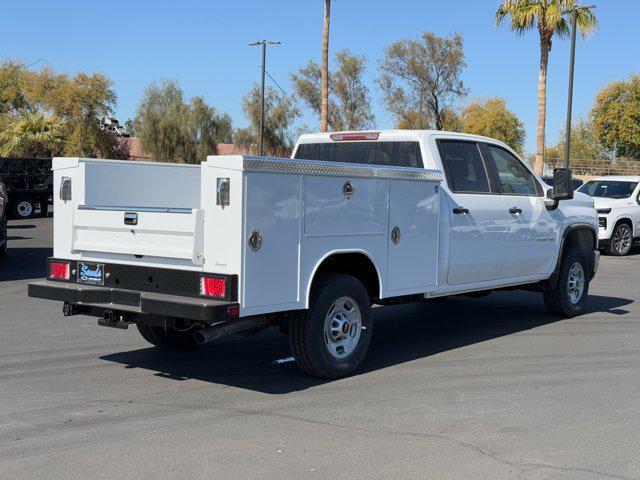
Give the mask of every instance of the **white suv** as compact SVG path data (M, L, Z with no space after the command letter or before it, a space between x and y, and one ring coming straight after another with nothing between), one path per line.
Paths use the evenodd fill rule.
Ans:
M618 256L627 255L630 251L634 240L640 239L640 176L606 176L590 180L577 190L593 197L599 220L599 246L606 250L609 254Z

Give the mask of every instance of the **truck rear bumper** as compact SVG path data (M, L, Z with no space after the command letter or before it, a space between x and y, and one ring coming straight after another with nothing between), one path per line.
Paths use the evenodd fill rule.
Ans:
M29 283L28 288L28 296L61 301L78 307L78 313L86 313L101 316L101 312L108 310L127 312L137 314L169 316L211 323L237 318L237 303L226 301L187 297L97 286L84 285L44 280L40 280ZM234 311L235 315L231 315L230 311Z

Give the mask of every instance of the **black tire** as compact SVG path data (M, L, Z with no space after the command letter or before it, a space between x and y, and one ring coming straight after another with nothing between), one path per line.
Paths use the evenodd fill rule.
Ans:
M40 213L40 217L44 218L48 217L48 209L49 207L47 198L42 198L40 201L40 206L41 210Z
M0 257L5 257L7 254L8 233L7 226L7 220L5 216L4 218L0 219L0 242L2 242L2 245L0 245Z
M611 238L607 247L607 253L614 256L624 256L630 253L633 243L633 233L630 226L625 223L618 223L615 227L611 235Z
M591 273L588 268L588 262L583 253L578 250L570 249L563 257L558 278L554 290L545 291L543 294L545 305L548 310L551 314L566 317L573 317L581 313L584 307L585 301L588 295L589 284ZM572 301L569 286L569 277L572 273L572 269L577 263L582 267L583 281L583 289L578 301Z
M334 379L349 375L356 371L363 361L368 350L373 330L373 325L370 298L365 288L356 278L341 274L329 274L318 280L318 285L312 293L309 309L291 317L289 324L289 344L297 365L305 374L326 379ZM359 333L350 353L343 358L338 358L331 353L327 344L329 336L325 340L325 322L335 302L344 297L348 299L346 304L355 312L353 303L357 306L360 316L360 328L355 328ZM347 322L347 331L342 330L346 336L352 334Z
M25 219L32 218L35 214L35 203L33 199L28 197L22 197L16 199L13 203L13 210L14 218L21 219Z
M161 348L175 350L187 349L199 346L193 337L194 329L189 329L182 331L176 330L172 328L167 328L138 323L137 328L142 337L150 343Z

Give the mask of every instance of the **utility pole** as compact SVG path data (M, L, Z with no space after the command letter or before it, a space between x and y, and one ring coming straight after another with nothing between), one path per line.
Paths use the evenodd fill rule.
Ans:
M282 43L279 41L271 41L263 40L250 43L249 46L256 46L260 45L262 48L261 82L261 112L260 116L259 149L259 155L263 156L264 153L263 148L264 126L264 111L265 89L265 82L266 60L266 45L278 45Z
M596 5L580 6L580 7L574 4L573 8L562 11L563 14L569 13L571 17L571 49L570 58L569 77L568 100L567 111L565 149L565 168L569 169L570 145L571 136L572 110L573 84L574 78L575 48L576 42L577 20L577 11L583 9L591 9L596 7Z

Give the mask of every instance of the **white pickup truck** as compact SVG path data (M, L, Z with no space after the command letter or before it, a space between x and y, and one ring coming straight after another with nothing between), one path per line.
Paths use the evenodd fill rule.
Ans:
M620 256L629 254L634 242L640 240L640 176L606 176L590 180L579 188L578 191L593 197L599 221L599 246L611 255Z
M333 379L354 372L363 361L373 333L371 304L381 305L462 294L477 295L493 290L521 288L541 292L549 312L569 317L580 313L598 264L597 239L598 221L591 197L571 191L569 171L557 169L554 190L550 190L508 146L489 138L437 131L381 131L304 135L299 139L291 159L243 156L211 156L197 166L57 157L53 162L55 186L54 256L48 260L48 278L29 284L29 296L64 301L63 313L98 316L100 325L125 328L134 322L145 340L162 347L193 347L225 334L279 326L289 337L294 360L306 374Z

